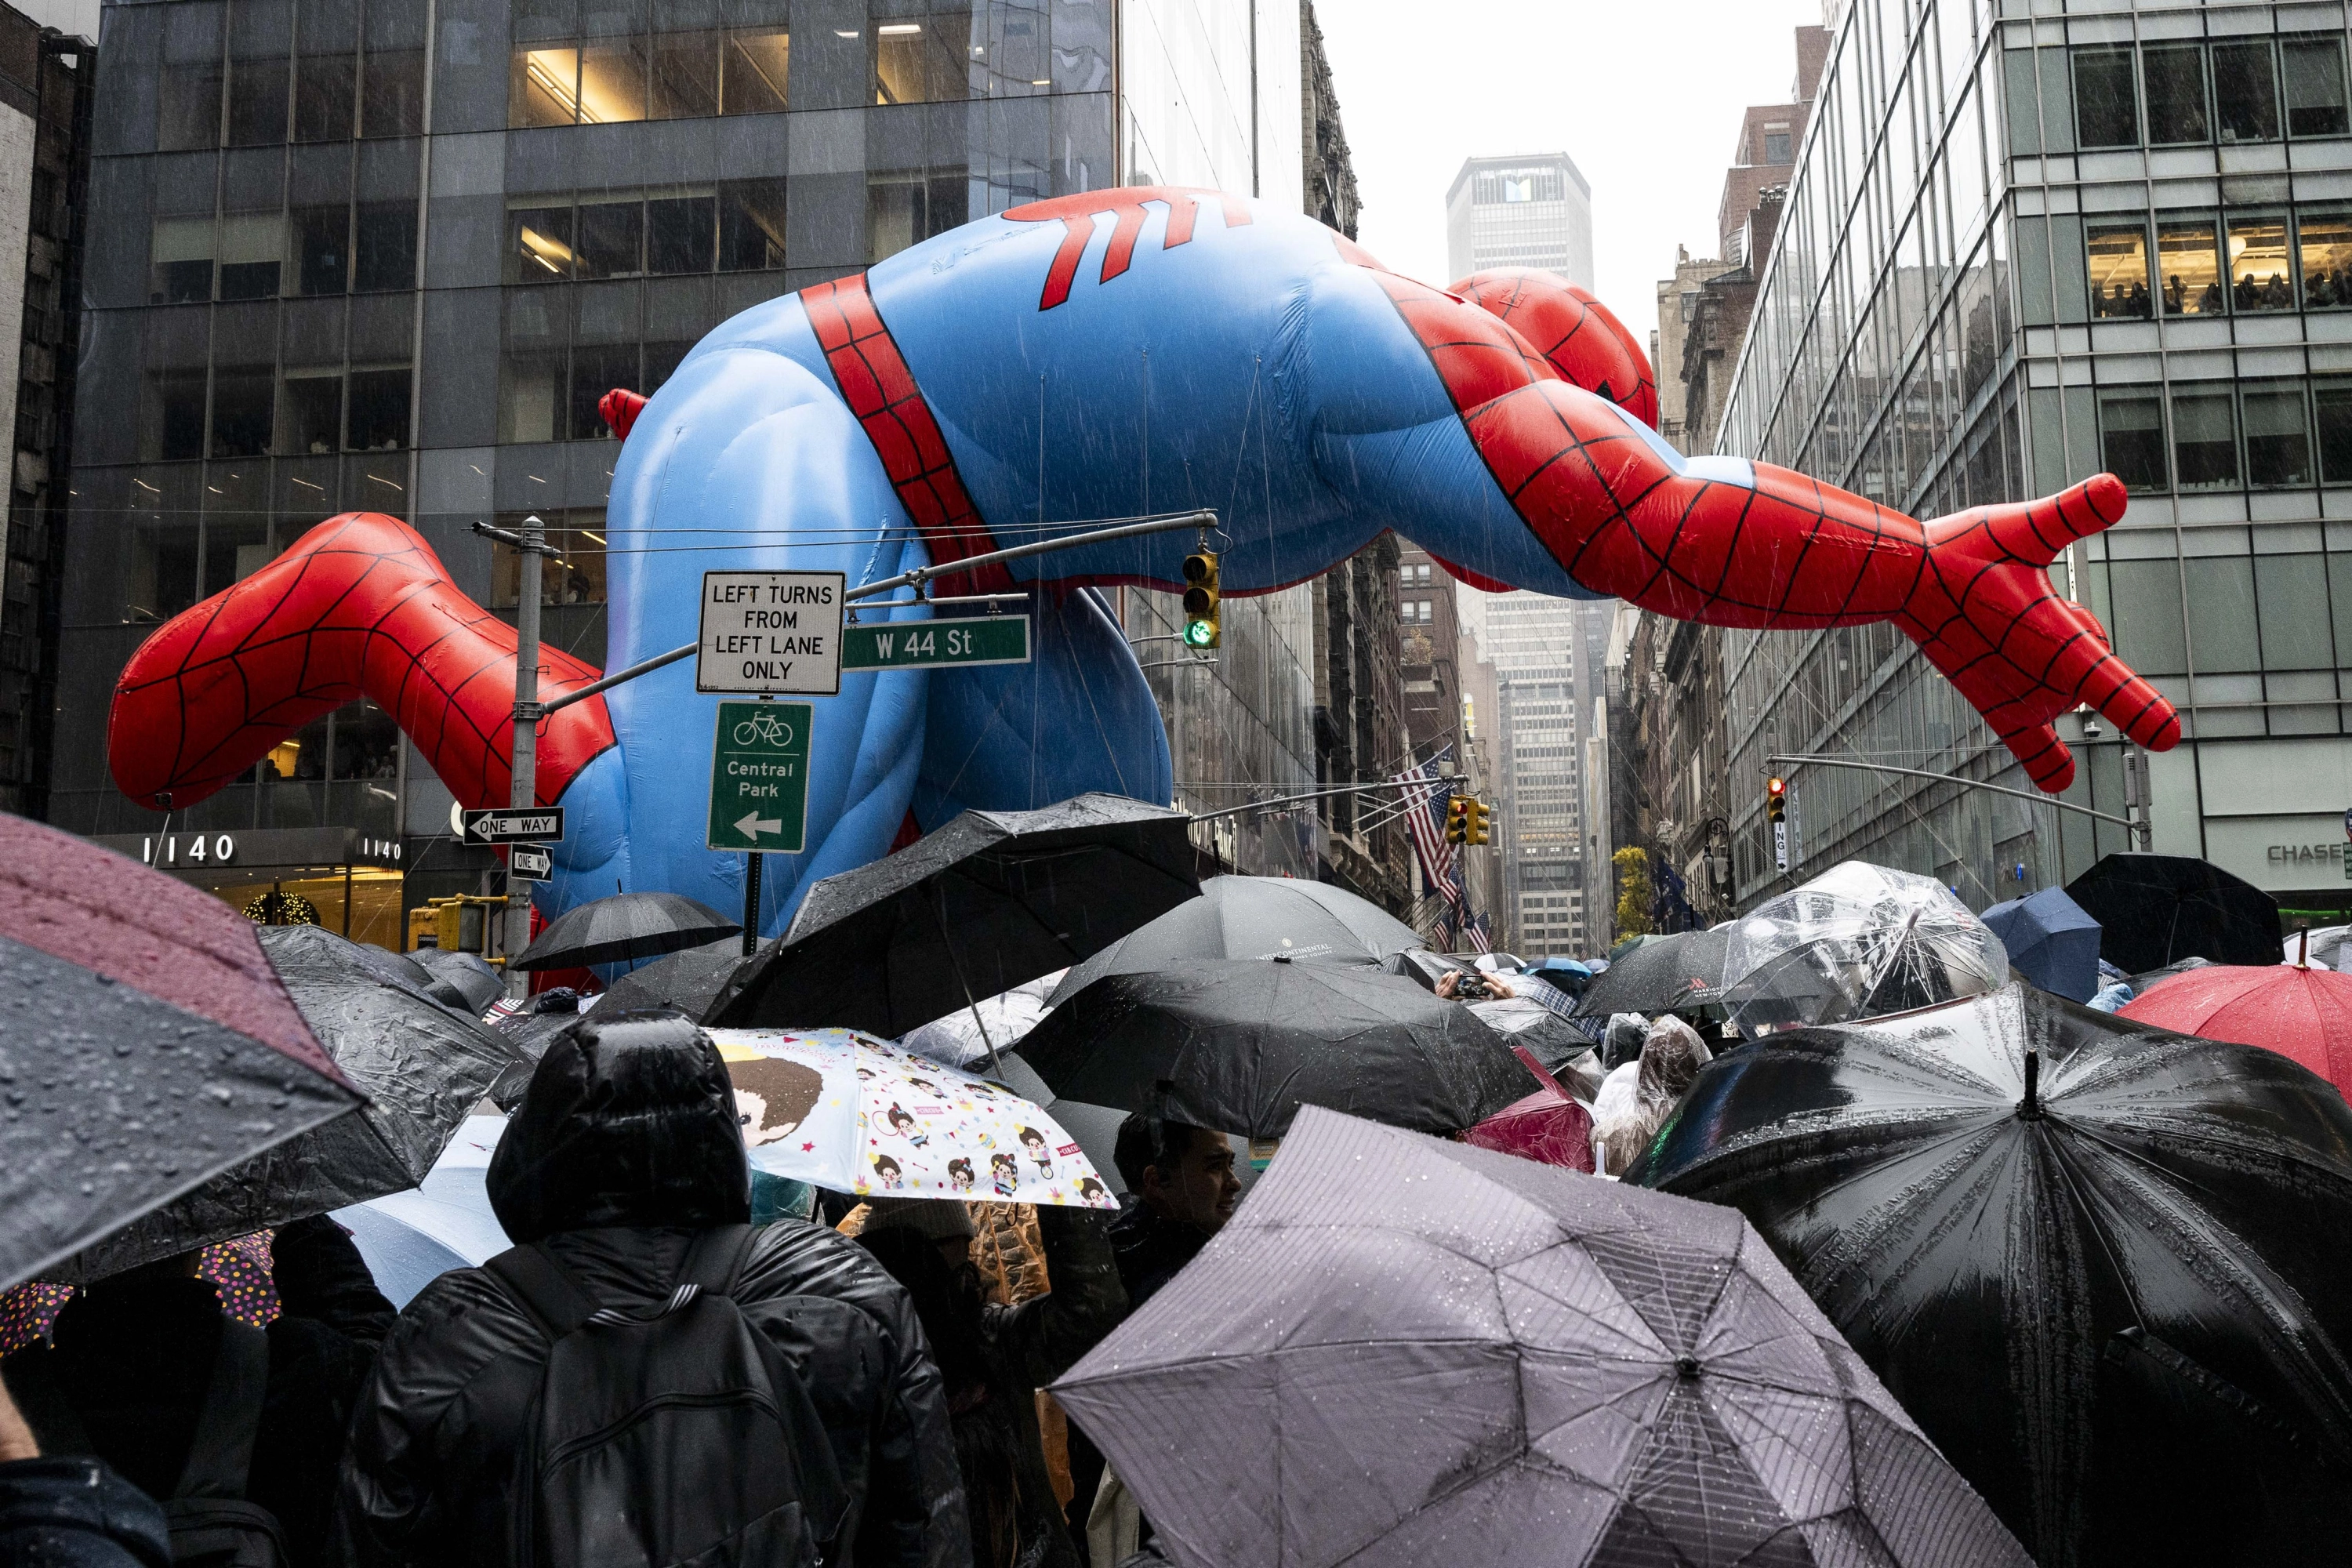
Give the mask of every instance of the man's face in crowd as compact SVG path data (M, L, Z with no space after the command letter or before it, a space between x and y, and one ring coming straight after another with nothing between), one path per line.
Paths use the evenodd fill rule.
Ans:
M1146 1171L1142 1198L1164 1217L1193 1225L1213 1234L1231 1217L1242 1187L1234 1173L1234 1156L1228 1140L1212 1131L1192 1128L1181 1154L1172 1157L1172 1171L1155 1163Z

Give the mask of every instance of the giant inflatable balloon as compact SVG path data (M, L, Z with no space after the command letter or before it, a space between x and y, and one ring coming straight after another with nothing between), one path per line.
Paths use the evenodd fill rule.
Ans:
M2124 489L2104 474L2055 498L1918 522L1796 473L1729 457L1683 458L1656 435L1650 367L1626 331L1590 296L1541 271L1485 272L1444 291L1401 278L1315 220L1229 195L1155 187L1114 189L1034 203L941 235L858 275L767 302L715 329L649 401L619 393L606 403L622 444L608 507L609 651L616 668L697 639L700 574L712 568L842 570L855 584L1116 520L1207 507L1221 518L1224 590L1260 593L1311 578L1391 528L1477 587L1621 597L1667 616L1733 627L1810 627L1892 620L1977 707L2045 790L2063 789L2074 769L2050 720L2086 702L2142 744L2163 750L2179 735L2172 707L2114 657L2095 619L2053 592L2046 568L2063 546L2119 519ZM282 737L362 692L391 712L463 803L508 803L514 633L457 590L423 539L396 520L352 513L321 523L274 563L157 629L120 676L109 728L116 783L142 805L184 806L246 773ZM967 806L1028 807L1092 789L1166 801L1172 777L1161 725L1138 664L1095 585L1175 586L1187 534L1095 543L961 574L983 589L1034 584L1035 663L845 675L838 697L817 700L807 851L768 859L761 927L779 930L811 880L867 862ZM716 698L697 695L689 660L556 713L539 738L538 796L569 808L548 912L626 886L740 907L744 858L702 847ZM550 650L541 698L589 684L599 672Z

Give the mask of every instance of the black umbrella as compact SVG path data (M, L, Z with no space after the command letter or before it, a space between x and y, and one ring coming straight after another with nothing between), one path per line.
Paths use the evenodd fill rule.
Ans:
M520 970L586 967L654 957L698 946L742 931L740 924L697 900L667 892L621 893L573 908L551 921L513 963Z
M502 1017L490 1026L515 1058L484 1091L500 1110L511 1113L520 1103L539 1062L551 1038L578 1021L580 1015L575 1011L517 1014ZM600 1002L595 1012L614 1016L628 1009Z
M1465 1129L1533 1091L1534 1081L1506 1042L1465 1005L1437 998L1412 981L1361 967L1274 961L1207 961L1164 972L1106 976L1055 1009L1022 1042L1021 1054L1059 1097L1156 1114L1250 1138L1280 1138L1302 1104L1318 1104L1423 1131Z
M1163 969L1200 959L1269 959L1278 955L1306 961L1379 964L1396 954L1425 946L1418 933L1365 899L1330 884L1288 878L1220 875L1202 881L1200 896L1179 906L1071 968L1049 1000L1055 1005L1103 974Z
M499 1074L519 1057L496 1032L429 995L419 966L381 949L354 943L314 925L257 928L261 946L305 1021L344 1074L371 1097L366 1107L311 1130L216 1177L82 1252L57 1279L93 1279L219 1240L416 1187Z
M1121 796L1090 793L1032 813L968 811L907 848L864 868L823 880L810 889L783 940L763 951L729 983L706 1021L730 1026L843 1026L896 1038L918 1026L1087 957L1200 893L1186 816Z
M1527 1048L1547 1071L1583 1082L1588 1069L1591 1078L1586 1093L1597 1091L1601 1073L1595 1041L1583 1033L1580 1026L1536 999L1523 994L1510 997L1467 1003L1469 1009L1505 1039L1506 1045ZM1540 983L1515 978L1512 983L1523 992Z
M670 1007L697 1019L709 1010L735 972L746 963L738 941L723 941L675 952L629 971L614 982L597 1005L600 1009L635 1010Z
M1723 984L1729 932L1727 928L1651 937L1612 961L1607 969L1594 977L1579 1002L1578 1015L1602 1018L1615 1012L1632 1012L1651 1015L1675 1010L1702 1000Z
M1179 1568L2031 1568L2021 1549L1927 1441L1737 1214L1309 1108L1236 1215L1188 1267L1053 1386L1052 1392L1112 1462Z
M254 926L226 903L74 836L0 813L0 1289L16 1284L220 1173L363 1102L319 1044L261 951Z
M2332 1560L2352 1529L2352 1111L2334 1088L2276 1052L2155 1032L2014 983L2000 992L1903 1016L1769 1036L1709 1065L1626 1180L1739 1208L1943 1452L2047 1567ZM2203 1415L2226 1407L2264 1440L2224 1447Z
M2273 897L2206 860L2182 857L2131 852L2107 855L2067 886L2066 893L2102 927L2100 955L2128 974L2153 970L2194 955L2228 964L2267 964L2280 962L2281 941L2278 908Z
M436 996L465 1007L473 1016L479 1017L502 995L505 988L502 974L478 955L470 952L420 949L409 956L440 989L428 988Z

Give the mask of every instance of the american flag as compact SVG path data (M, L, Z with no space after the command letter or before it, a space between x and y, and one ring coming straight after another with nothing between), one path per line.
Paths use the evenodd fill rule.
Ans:
M1491 925L1486 915L1468 911L1466 899L1461 907L1465 918L1463 929L1474 952L1483 954L1493 952Z
M1398 773L1391 782L1404 787L1405 817L1425 886L1456 910L1462 903L1461 887L1455 869L1458 849L1445 841L1445 807L1453 794L1450 785L1440 785L1438 769L1454 751L1450 743L1423 764Z

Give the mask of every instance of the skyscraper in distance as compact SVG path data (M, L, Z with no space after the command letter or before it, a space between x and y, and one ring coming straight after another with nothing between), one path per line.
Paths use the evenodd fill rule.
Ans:
M1506 267L1538 268L1559 273L1582 288L1593 288L1594 269L1591 187L1567 153L1554 153L1466 159L1449 188L1446 200L1449 281L1478 270Z

